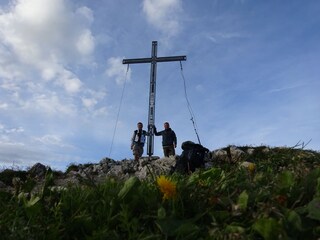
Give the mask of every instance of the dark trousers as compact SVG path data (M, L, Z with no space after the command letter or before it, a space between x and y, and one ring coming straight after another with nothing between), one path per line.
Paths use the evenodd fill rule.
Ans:
M171 155L175 156L175 149L173 145L169 145L171 146L163 146L163 150L164 154L165 157L169 157Z
M135 160L139 160L140 156L141 157L143 153L143 145L141 144L134 144L133 149L133 154L135 158Z

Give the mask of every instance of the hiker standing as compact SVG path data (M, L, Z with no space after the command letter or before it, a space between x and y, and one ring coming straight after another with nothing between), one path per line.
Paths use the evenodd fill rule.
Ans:
M131 139L131 148L133 151L133 153L135 161L138 161L140 157L141 157L143 153L143 149L145 142L146 136L150 134L144 130L143 129L143 124L140 122L138 122L137 125L138 130L135 130Z
M162 143L164 155L165 157L169 157L171 155L175 156L175 149L177 145L177 140L175 132L171 129L169 124L170 123L166 122L164 124L164 130L157 132L155 125L154 128L154 132L156 136L162 136Z

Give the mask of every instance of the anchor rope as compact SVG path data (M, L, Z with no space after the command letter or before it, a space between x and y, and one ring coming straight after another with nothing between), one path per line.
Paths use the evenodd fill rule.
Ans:
M187 93L186 80L184 76L182 64L181 60L180 63L180 70L183 81L184 89L184 93L187 104L187 106L191 117L190 121L191 119L194 129L194 130L196 134L199 144L201 144L201 143L197 129L197 125L194 113L193 112L191 105L189 101Z
M127 79L129 69L129 65L128 63L126 72L125 77L125 79L122 90L120 101L117 114L115 125L113 133L113 135L109 151L109 158L111 158L111 156L114 140L115 136L120 114L122 104L124 96L125 89L126 85Z

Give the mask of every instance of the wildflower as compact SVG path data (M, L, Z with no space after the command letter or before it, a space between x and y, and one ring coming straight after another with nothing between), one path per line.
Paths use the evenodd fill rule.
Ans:
M212 196L209 198L209 202L211 205L215 205L219 203L220 202L220 198L217 196Z
M255 171L255 167L256 167L254 163L250 163L248 166L248 170L252 173Z
M254 173L256 166L254 163L245 161L246 162L242 162L241 165L242 166L248 169L248 171L252 174Z
M175 198L176 194L176 183L175 183L164 176L162 174L161 176L157 178L157 183L160 189L160 190L163 194L163 200L168 199Z
M279 204L284 206L286 204L287 200L287 196L283 195L278 195L277 197L276 195L276 200Z

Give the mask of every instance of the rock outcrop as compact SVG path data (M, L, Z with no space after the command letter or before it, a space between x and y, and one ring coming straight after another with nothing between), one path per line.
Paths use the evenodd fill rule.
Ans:
M179 156L173 156L168 158L150 157L152 158L144 157L140 158L138 162L128 159L118 161L108 158L102 159L99 163L93 164L84 164L74 165L68 169L65 173L56 174L53 178L53 185L65 187L71 185L78 185L83 183L83 182L95 184L103 182L107 178L112 178L121 180L125 180L132 176L136 176L141 180L149 179L162 174L166 175L170 174ZM205 160L205 167L208 168L212 167L220 163L228 163L232 164L243 161L254 161L254 157L258 154L267 153L270 149L267 147L261 147L255 148L230 146L225 148L215 150L208 153ZM50 167L45 166L41 163L37 163L27 171L25 173L26 178L22 179L16 175L12 175L11 182L9 181L4 182L0 177L0 189L18 189L26 179L34 179L38 185L44 184L46 174L51 171Z

